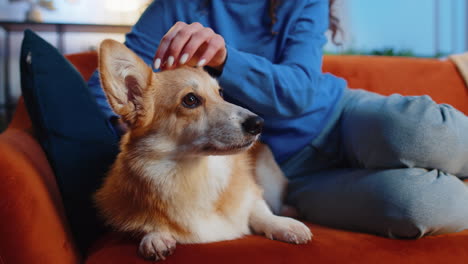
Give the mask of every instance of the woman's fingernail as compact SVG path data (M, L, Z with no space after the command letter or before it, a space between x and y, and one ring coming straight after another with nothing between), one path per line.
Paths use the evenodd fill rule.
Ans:
M174 62L174 57L173 56L169 56L167 61L167 65L168 67L172 67Z
M207 62L205 61L207 60L204 59L200 60L197 64L198 68L199 67L205 66L203 65Z
M155 69L159 69L161 65L161 59L157 58L154 63L154 67Z
M181 58L180 60L180 64L185 64L187 61L189 55L188 53L184 53Z

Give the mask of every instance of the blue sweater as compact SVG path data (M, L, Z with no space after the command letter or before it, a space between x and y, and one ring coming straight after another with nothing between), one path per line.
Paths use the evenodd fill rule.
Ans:
M325 33L328 27L328 0L294 0L282 1L276 12L278 19L272 30L279 34L271 34L271 21L268 14L269 0L193 0L189 1L179 0L156 0L147 9L126 38L125 44L147 63L151 65L160 40L175 22L182 21L187 23L198 22L212 29L225 38L227 50L227 59L222 73L217 79L223 88L226 100L249 109L265 119L265 125L261 140L270 146L277 161L282 162L301 149L319 134L330 117L346 86L345 81L332 75L321 73L322 50L326 40ZM109 116L115 115L110 108L100 86L96 72L88 83L103 111Z

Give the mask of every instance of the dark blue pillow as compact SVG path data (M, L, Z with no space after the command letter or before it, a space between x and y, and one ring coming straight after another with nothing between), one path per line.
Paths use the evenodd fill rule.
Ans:
M92 195L101 184L102 179L114 160L118 152L118 139L104 115L99 109L84 80L76 69L52 46L30 30L26 30L22 45L20 61L21 71L21 87L26 106L38 139L44 150L55 174L58 185L60 189L67 217L77 244L82 251L86 250L89 245L103 230L102 225L98 219L92 199Z

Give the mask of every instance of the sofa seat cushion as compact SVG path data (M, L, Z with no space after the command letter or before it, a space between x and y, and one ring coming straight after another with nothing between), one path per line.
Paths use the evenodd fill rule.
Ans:
M179 263L221 263L225 264L234 263L315 263L319 264L332 263L377 263L382 264L389 263L393 264L398 263L424 264L431 263L465 263L468 258L468 251L465 245L468 240L468 231L447 235L425 237L418 240L395 240L367 234L338 230L312 224L308 224L314 234L313 241L306 245L294 245L267 239L261 236L249 236L236 240L205 244L187 245L178 245L173 255L168 257L163 264ZM140 264L149 263L137 255L138 240L133 240L115 233L110 233L100 239L92 248L88 258L85 264Z

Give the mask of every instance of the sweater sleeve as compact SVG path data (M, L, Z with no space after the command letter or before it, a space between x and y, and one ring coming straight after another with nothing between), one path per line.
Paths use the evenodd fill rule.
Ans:
M222 73L219 77L219 81L226 94L235 101L240 102L254 112L265 117L269 116L285 118L304 114L312 110L311 106L314 102L314 93L326 82L336 83L345 81L329 74L321 73L322 58L323 54L322 50L326 40L325 32L328 28L328 0L313 0L308 2L302 12L286 37L286 43L276 64L263 57L237 50L227 44L227 52L228 56Z

